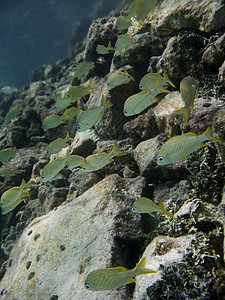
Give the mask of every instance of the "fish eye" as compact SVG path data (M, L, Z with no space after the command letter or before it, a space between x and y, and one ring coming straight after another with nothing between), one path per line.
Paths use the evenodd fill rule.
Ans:
M83 170L87 169L85 168L87 167L82 167Z
M123 111L125 114L128 113L126 109L123 110Z
M69 92L67 95L68 99L70 96Z
M134 207L132 207L132 211L135 212L136 210L136 208Z
M141 83L139 86L140 90L143 86Z
M88 289L90 288L90 285L86 284L85 283L85 288Z
M162 162L163 160L164 162L164 156L163 158L162 156L157 159Z
M108 87L109 85L109 83L107 82Z
M43 179L46 177L42 176L40 177Z
M79 125L78 124L77 129L80 129L82 127Z

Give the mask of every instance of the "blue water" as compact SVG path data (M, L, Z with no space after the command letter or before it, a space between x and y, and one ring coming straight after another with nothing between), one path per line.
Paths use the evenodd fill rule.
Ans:
M29 80L33 70L41 65L54 63L58 60L71 54L71 40L72 34L80 24L82 29L76 34L78 39L83 39L86 35L90 24L93 19L97 17L106 15L112 9L116 7L119 1L99 0L0 0L0 87L7 85L20 88L29 83ZM101 3L104 3L103 8L102 7Z

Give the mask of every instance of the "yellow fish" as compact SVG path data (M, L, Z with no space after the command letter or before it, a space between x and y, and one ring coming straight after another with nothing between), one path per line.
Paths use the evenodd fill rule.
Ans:
M81 164L84 160L84 158L78 155L70 155L67 161L67 166L70 168L74 168L80 166Z
M127 155L127 153L120 150L116 141L115 140L114 145L112 151L109 153L103 152L91 155L84 159L84 161L80 163L80 165L85 172L92 172L98 170L102 168L108 164L114 161L113 157L114 158L116 156Z
M17 173L17 169L16 168L12 169L8 168L0 168L0 176L4 177L8 177L13 175Z
M121 15L117 18L116 23L116 29L120 30L124 30L128 29L128 27L132 25L131 19L130 18L126 16Z
M133 9L132 15L142 24L143 24L145 19L154 8L155 8L158 1L159 0L135 0L135 3Z
M72 101L81 99L83 97L89 94L92 89L99 89L99 87L93 85L93 81L91 77L89 80L88 86L82 85L77 86L73 86L69 89L68 93L71 100L72 98Z
M105 109L112 106L112 103L110 102L106 102L105 96L103 95L102 94L101 102L100 106L93 106L90 108L82 112L78 117L77 122L78 124L77 129L79 132L84 131L90 128L100 119L103 114Z
M177 161L185 159L189 157L191 153L205 146L206 145L204 142L209 140L217 142L224 142L212 136L212 131L211 127L208 127L206 131L201 135L198 135L192 132L187 133L182 135L176 136L168 140L162 147L159 152L157 160L157 164L160 165L165 165L177 162Z
M8 123L13 119L19 115L22 111L23 110L22 107L20 108L14 108L9 111L8 112L5 117L4 120L4 122L2 123L6 124Z
M69 133L67 132L66 136L63 140L63 138L59 138L53 141L48 145L46 151L47 149L47 154L50 155L51 155L58 152L63 148L69 145L66 143L71 140L71 141L74 139L69 137Z
M164 73L162 77L159 73L148 73L142 78L140 82L139 87L142 90L148 90L152 91L159 87L163 88L162 89L169 84L174 87L176 86L167 78L165 74Z
M113 73L109 76L107 81L107 85L111 88L127 83L131 80L135 81L134 80L134 79L126 70L122 70Z
M180 86L180 90L182 99L184 102L185 106L182 108L174 112L177 114L183 114L185 119L186 124L187 123L190 111L190 110L194 108L194 101L198 96L194 79L190 76L187 76L181 81Z
M58 126L63 123L64 123L64 119L63 116L55 115L50 115L46 117L43 121L43 127L45 130L57 127Z
M169 93L170 91L159 88L157 89L156 89L152 92L148 90L144 90L138 93L131 96L125 101L124 106L123 112L125 116L132 116L138 114L144 110L149 106L157 101L156 95L160 93Z
M55 105L55 108L60 111L66 109L72 102L72 101L68 96L67 98L63 98L57 101ZM74 100L73 102L75 102Z
M134 269L129 269L122 267L99 269L91 272L87 277L84 284L85 288L90 290L97 291L110 290L112 289L121 287L121 286L135 282L135 277L139 275L146 274L157 273L154 270L146 268L146 257L144 257L137 265Z
M66 120L72 119L76 116L79 115L80 111L81 110L75 107L71 107L71 108L66 109L63 114L63 119Z
M111 48L111 43L110 40L107 47L103 45L99 44L97 45L96 50L97 53L103 55L110 53L116 49L112 47Z
M86 61L82 62L79 62L76 67L75 67L73 71L73 75L71 76L67 76L68 80L69 78L70 80L71 85L73 81L75 78L78 78L78 80L82 77L87 75L91 69L94 65L94 62L90 61Z
M11 188L3 193L0 200L3 211L4 211L4 208L11 207L13 207L14 203L15 203L19 202L17 201L21 196L22 195L25 188L31 185L32 184L26 184L25 180L23 179L20 186L18 186ZM16 206L22 201L23 200L21 200ZM3 212L4 215L5 212Z
M117 52L123 50L121 49L125 49L130 46L135 39L129 34L122 34L124 35L119 35L115 45L115 49Z
M4 215L8 213L14 209L16 207L23 201L24 201L25 197L27 197L31 195L29 194L25 194L23 191L22 193L18 199L17 199L13 202L7 205L3 205L5 204L3 203L4 204L0 203L2 211L3 216Z
M41 174L42 182L45 182L51 179L55 176L66 166L69 156L70 156L69 151L68 149L65 157L60 157L55 159L51 161L42 169Z
M72 120L74 116L78 115L80 112L81 111L77 108L73 107L72 108L66 109L62 116L56 115L50 115L46 117L43 121L43 127L45 130L54 128L65 122L65 120Z
M0 162L4 162L15 156L16 153L20 153L19 152L15 147L12 149L8 148L8 149L1 150L0 153Z
M147 213L153 217L152 212L158 212L166 215L172 218L174 217L173 214L172 214L164 209L164 207L163 203L160 203L159 206L154 203L151 199L143 197L141 197L141 198L135 201L132 208L132 211L136 213Z

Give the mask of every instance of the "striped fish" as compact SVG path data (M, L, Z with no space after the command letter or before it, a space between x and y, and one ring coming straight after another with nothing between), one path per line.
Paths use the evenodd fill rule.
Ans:
M212 131L211 127L208 127L206 131L201 135L198 135L192 132L187 133L182 135L176 136L168 140L162 147L159 152L157 160L157 164L160 165L164 165L177 162L177 161L185 159L190 156L190 154L199 149L200 148L205 146L205 141L210 140L217 142L224 142L212 136Z
M120 150L116 141L115 140L114 145L112 151L109 153L107 153L103 152L91 155L84 159L84 161L80 163L80 165L85 172L92 172L100 169L106 165L114 161L113 157L117 156L126 155L127 153Z
M66 76L70 81L71 85L72 84L74 79L76 78L80 79L82 77L87 75L92 67L94 66L94 62L90 61L85 61L83 62L79 62L76 67L75 67L73 71L73 75Z
M73 86L69 89L68 94L71 100L72 101L74 102L89 94L92 89L99 89L99 87L94 85L93 84L93 80L94 79L90 78L87 86L83 85L75 86Z
M22 193L19 198L18 198L12 202L7 204L7 205L4 203L0 203L2 211L1 211L3 215L7 214L8 213L18 206L23 200L24 202L25 197L27 197L31 195L29 194L25 194L23 191Z
M157 88L160 87L163 89L169 84L175 88L175 85L167 78L165 74L164 73L162 77L159 73L148 73L142 78L140 82L139 87L142 90L148 90L152 91Z
M69 132L67 132L66 136L63 140L63 138L59 138L53 141L48 145L46 151L47 149L47 154L50 155L51 155L58 152L64 147L68 146L67 142L71 140L72 140L74 139L69 137Z
M69 151L68 149L65 157L59 157L51 161L42 169L41 174L42 182L45 182L51 179L59 173L66 165L68 161L70 156Z
M122 51L120 50L125 49L129 47L135 39L129 34L126 33L126 34L119 35L115 45L115 50L118 51Z
M107 85L111 88L127 83L132 79L134 82L134 78L125 70L121 70L113 73L109 76L107 81Z
M141 197L141 198L135 201L132 208L132 211L136 213L147 213L153 217L152 212L158 212L166 215L172 218L175 217L171 213L165 210L163 203L160 203L159 206L154 203L151 199L143 197Z
M74 168L80 166L81 162L85 161L84 160L84 158L78 155L70 155L67 161L67 166L70 168Z
M125 116L132 116L138 114L144 110L149 106L158 100L156 97L157 94L162 93L166 93L171 92L160 88L157 88L152 92L148 90L144 90L138 93L131 96L125 101L124 106L123 112Z
M155 8L158 1L159 0L134 0L135 4L134 6L132 15L143 25L145 19L151 11Z
M103 114L105 109L112 106L113 104L110 102L106 102L105 97L106 96L102 95L101 102L100 106L93 106L90 108L82 112L79 116L77 120L78 125L77 128L77 129L79 132L84 131L90 128L100 119Z
M20 186L13 187L3 193L1 197L0 204L1 205L3 209L2 213L4 214L6 213L5 211L7 207L13 207L12 209L13 209L19 204L22 200L18 202L18 199L22 197L23 192L26 187L30 186L30 184L26 184L25 180L23 178ZM16 204L16 206L14 208L14 204Z
M12 148L5 149L0 151L0 162L4 162L15 156L16 153L20 153L19 152L16 148L15 146L12 150Z
M123 267L108 268L104 269L99 269L91 272L87 277L84 284L85 288L90 290L97 291L109 290L120 287L127 284L134 282L135 282L135 277L139 275L146 274L156 273L156 271L149 269L145 267L146 263L146 257L144 257L137 265L135 268L130 270Z
M194 101L198 96L194 79L190 76L187 76L181 81L180 86L180 90L182 99L184 102L185 106L174 113L179 114L183 114L185 119L186 124L187 123L190 111L190 110L194 108Z

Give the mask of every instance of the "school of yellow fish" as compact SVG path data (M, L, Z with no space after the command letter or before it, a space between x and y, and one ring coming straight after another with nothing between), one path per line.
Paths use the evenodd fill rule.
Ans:
M75 78L79 80L86 77L95 64L91 61L84 61L78 63L72 74L67 77L71 85L66 94L55 102L55 108L60 111L64 111L62 115L48 115L43 121L43 128L46 130L57 127L68 120L73 120L76 116L76 125L77 131L85 131L93 127L108 108L113 109L113 104L106 100L106 96L102 94L99 100L99 106L93 106L83 111L77 103L89 95L91 91L99 89L98 86L93 85L93 78L89 79L88 83L77 86L73 85ZM58 152L63 148L67 147L66 155L52 160L44 166L40 173L42 183L51 179L59 173L64 167L75 168L79 168L84 172L94 172L113 162L115 157L128 154L119 148L116 140L110 153L103 152L90 155L86 158L78 155L71 155L68 146L68 142L73 140L67 132L64 138L59 138L53 141L47 146L46 153L49 156ZM157 158L157 165L161 166L175 163L188 157L195 151L205 146L205 142L209 140L216 142L224 142L212 136L212 128L209 126L201 136L191 132L170 138L161 148ZM171 91L167 90L168 86L175 88L175 86L165 74L153 73L148 73L141 80L139 84L140 92L130 96L124 103L123 113L127 117L139 114L158 100L157 95L164 93L170 93ZM130 270L123 267L108 268L95 270L90 273L87 277L84 284L85 288L94 291L110 290L130 283L135 282L135 277L142 274L149 274L157 272L146 267L146 258L142 258L135 268ZM118 31L123 31L128 29L133 24L134 19L142 26L145 19L152 11L156 7L157 0L148 1L146 0L135 0L130 5L127 16L122 15L117 18L115 26ZM174 113L183 115L185 123L187 124L191 109L194 107L194 100L198 98L195 80L189 75L182 79L180 85L180 91L182 99L185 106ZM30 196L25 192L25 188L31 186L23 179L20 186L13 187L3 193L1 197L0 203L3 215L9 213L26 198ZM142 197L134 202L131 210L135 213L146 213L153 217L153 212L164 214L170 218L174 218L173 214L165 209L162 202L157 206L152 200L145 197ZM132 45L135 40L135 36L132 36L128 33L122 33L118 38L113 47L110 40L107 45L97 45L96 52L100 55L105 55L110 53L125 50ZM122 69L111 73L107 76L106 83L109 89L128 83L135 80L126 70ZM0 151L0 162L4 162L12 158L18 151L15 147L12 149L5 149ZM21 113L21 109L16 108L9 111L6 116L4 123L6 124ZM17 172L16 168L12 169L2 167L0 170L0 176L5 177L15 175Z

